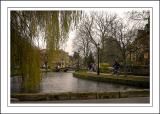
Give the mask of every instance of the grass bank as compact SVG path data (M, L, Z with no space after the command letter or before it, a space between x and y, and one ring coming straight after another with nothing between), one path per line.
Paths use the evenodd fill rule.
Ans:
M91 80L103 82L115 83L128 85L140 87L145 88L149 88L149 77L147 76L148 77L144 76L137 76L131 75L125 76L123 75L115 76L111 74L108 74L102 73L99 75L95 74L97 73L87 72L76 72L72 74L74 75L72 76L79 78Z

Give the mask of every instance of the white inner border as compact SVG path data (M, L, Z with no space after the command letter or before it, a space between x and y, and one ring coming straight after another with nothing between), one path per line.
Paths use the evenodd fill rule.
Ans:
M133 113L139 112L138 113L144 112L151 113L156 111L157 112L159 108L159 76L159 50L155 50L160 48L159 47L159 27L156 25L159 25L159 10L158 1L150 2L140 1L142 2L136 1L132 2L122 1L100 1L102 2L94 1L95 2L87 1L77 1L73 2L65 1L56 2L50 1L45 2L41 1L22 1L24 2L16 1L2 1L1 8L1 48L2 54L1 60L2 62L1 67L2 65L1 72L1 94L2 92L1 102L2 106L1 107L3 114L4 112L11 113L16 112L18 113L23 112L27 113L30 112L34 113L35 112L44 113L57 112L55 113L62 112L66 112L70 113L77 112L77 108L79 113L88 112L96 113L105 112L115 112L113 113L119 112L117 113L122 112L124 113L132 110L132 114ZM24 7L45 7L45 10L51 10L51 9L46 7L48 7L153 7L153 24L152 21L152 16L151 19L151 27L150 32L151 30L150 39L151 37L150 44L150 59L151 63L150 68L150 78L151 76L150 83L151 86L150 91L151 94L150 99L150 104L10 104L10 70L8 69L8 81L7 78L7 42L8 44L8 49L10 49L10 24L8 24L8 43L7 40L7 16L8 18L8 22L10 22L10 15L9 10L13 9L15 8L9 8L8 11L8 16L7 13L7 7L21 7L17 9L20 10L20 9L24 10L23 6ZM84 106L82 107L48 107L50 106ZM153 35L153 56L151 56L152 54L152 33ZM153 60L153 67L154 65L153 74L155 76L152 76L152 58ZM61 10L64 8L55 8L53 10ZM10 58L10 50L8 50L8 59ZM37 10L37 8L32 8L30 9L26 8L29 10ZM99 106L97 107L83 107L85 106ZM10 67L10 62L8 61L8 68L11 68ZM152 23L154 28L153 29L153 34L152 31ZM26 107L28 106L38 106L36 107ZM152 79L153 81L153 90L152 87ZM152 91L153 93L153 101L152 100ZM101 107L103 106L110 106L108 107ZM7 80L8 82L8 89L7 86ZM8 90L8 97L7 94L7 88ZM151 12L151 17L152 15L152 10ZM18 107L13 107L13 106L17 106ZM20 107L20 106L24 106L25 107ZM72 8L68 9L71 10ZM127 107L130 106L132 107Z

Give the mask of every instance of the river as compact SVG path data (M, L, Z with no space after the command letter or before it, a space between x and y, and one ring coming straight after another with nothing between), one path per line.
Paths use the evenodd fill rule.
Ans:
M41 81L39 93L52 93L69 92L98 92L115 91L130 90L135 89L139 89L136 87L126 85L107 83L99 82L88 80L81 79L74 77L73 76L72 72L47 72L49 73L44 73L42 77L42 81ZM21 81L20 77L12 77L11 80L11 92L13 93L17 93L22 92L21 89Z

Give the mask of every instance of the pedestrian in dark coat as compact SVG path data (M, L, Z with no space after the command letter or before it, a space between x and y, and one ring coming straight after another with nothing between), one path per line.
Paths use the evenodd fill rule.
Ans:
M118 74L119 73L120 65L116 60L113 65L113 72L114 74Z

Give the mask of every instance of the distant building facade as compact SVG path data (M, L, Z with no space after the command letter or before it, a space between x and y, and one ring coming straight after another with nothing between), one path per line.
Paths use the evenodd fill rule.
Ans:
M135 50L128 55L128 58L130 58L132 62L138 65L149 65L150 61L150 35L149 24L146 24L144 30L138 30L137 33L137 37L133 43L131 44L133 45Z
M72 62L68 53L62 50L54 50L52 55L50 63L49 61L47 53L47 50L45 49L41 49L43 50L40 50L41 65L41 67L45 67L47 63L47 65L48 67L52 69L53 69L58 66L61 68L67 67L71 65L72 63Z

